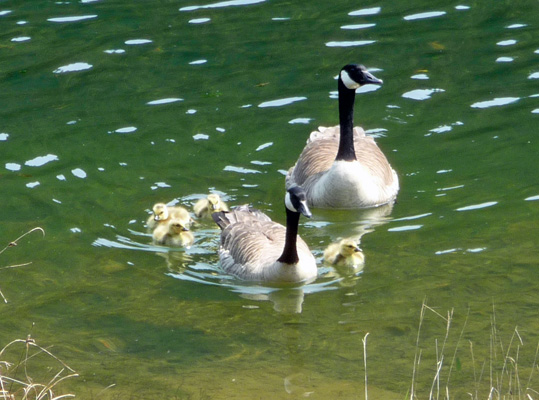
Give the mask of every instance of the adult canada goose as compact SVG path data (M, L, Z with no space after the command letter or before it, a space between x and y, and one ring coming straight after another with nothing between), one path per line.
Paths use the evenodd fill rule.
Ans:
M185 224L185 220L178 218L173 218L164 224L159 224L153 232L153 240L154 244L179 247L179 246L188 247L192 245L194 241L194 236L189 230L188 225Z
M146 224L148 229L150 232L157 228L160 225L165 225L172 218L177 218L181 220L184 225L189 226L192 221L192 219L188 211L184 207L178 206L168 206L163 203L156 203L153 207L153 213L148 219Z
M213 219L222 230L219 253L222 268L228 273L242 279L253 281L273 283L285 283L302 282L314 280L317 275L317 268L315 259L308 246L298 235L298 227L300 214L310 218L312 214L308 208L304 190L297 186L288 189L285 198L286 220L286 227L273 221L262 212L246 205L238 207L228 212L219 212L212 214Z
M210 217L213 212L225 211L229 211L228 207L218 194L209 194L206 198L202 198L196 202L193 209L195 216L199 218L204 217Z
M313 207L330 208L363 208L380 206L394 201L399 189L399 183L397 175L372 137L367 136L361 127L353 127L353 113L356 88L366 84L383 84L381 80L369 73L364 66L351 64L342 67L338 79L339 109L340 126L320 129L311 133L306 145L294 167L289 170L286 179L286 188L299 185L304 188L307 194L308 204Z
M355 240L351 238L345 238L338 242L330 244L324 252L324 261L329 264L345 267L357 267L364 264L364 255Z

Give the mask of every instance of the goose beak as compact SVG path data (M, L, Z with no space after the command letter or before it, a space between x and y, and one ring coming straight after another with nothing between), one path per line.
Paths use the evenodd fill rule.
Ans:
M379 84L379 85L383 84L383 80L376 77L374 75L367 71L364 72L365 84Z
M362 252L362 249L358 247L357 246L354 250L354 252Z
M306 201L301 201L299 206L298 211L306 217L309 218L313 217L312 216L312 214L310 210L307 205Z

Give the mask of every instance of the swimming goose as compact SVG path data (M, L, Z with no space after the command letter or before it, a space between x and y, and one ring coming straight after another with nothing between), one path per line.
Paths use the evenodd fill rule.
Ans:
M167 223L159 224L153 232L153 240L154 244L169 246L180 247L178 246L188 247L192 245L194 241L194 236L189 230L188 225L185 224L185 220L180 218L172 218Z
M355 240L351 238L345 238L338 242L329 245L324 252L324 261L329 264L345 267L357 267L364 264L364 255Z
M298 235L298 228L300 213L310 218L312 215L307 205L304 189L296 186L288 189L285 198L286 220L286 227L273 221L262 212L246 205L235 208L228 212L218 212L212 214L212 218L222 230L219 253L222 268L228 273L242 279L253 281L279 283L287 283L311 281L317 277L317 268L315 259L308 246Z
M365 84L383 84L381 80L369 73L364 66L351 64L343 67L338 77L339 111L340 126L320 129L311 133L306 145L294 167L289 170L286 179L286 188L299 185L304 188L307 194L308 204L313 207L330 208L363 208L380 206L394 201L399 189L399 183L397 175L372 137L367 136L361 127L353 127L353 112L356 89Z
M181 220L184 225L189 226L192 221L192 219L188 211L184 207L178 206L168 206L163 203L156 203L153 207L153 213L148 219L146 223L147 227L150 232L157 228L160 225L165 225L172 218L177 218Z
M210 217L213 212L225 211L229 211L228 207L218 194L209 194L206 198L202 198L196 202L193 209L195 216L199 218L204 217Z

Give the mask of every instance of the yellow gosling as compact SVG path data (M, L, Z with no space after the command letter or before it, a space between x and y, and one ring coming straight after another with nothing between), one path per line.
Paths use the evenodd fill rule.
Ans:
M225 211L229 211L229 209L225 202L221 199L219 195L215 194L210 194L205 198L198 200L193 209L195 216L199 218L211 218L211 214L215 212Z
M193 221L188 211L184 207L178 206L168 206L163 203L156 203L153 207L153 213L148 219L146 224L148 229L150 232L156 229L159 225L167 223L170 219L175 218L181 219L183 223L188 227Z
M175 247L190 247L194 242L194 235L189 231L189 227L185 224L183 220L179 218L172 218L165 224L160 224L153 232L153 244Z
M336 243L333 243L328 246L324 252L324 261L329 264L345 267L353 267L355 268L364 264L364 255L356 241L350 238L346 238Z

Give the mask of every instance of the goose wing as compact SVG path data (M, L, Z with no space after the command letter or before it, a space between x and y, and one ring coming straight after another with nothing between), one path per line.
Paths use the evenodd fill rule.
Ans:
M310 186L304 183L311 177L319 176L330 169L336 157L338 150L340 138L340 126L328 127L321 127L316 131L312 132L305 147L299 157L295 166L288 171L285 182L287 188L297 185ZM380 176L384 185L391 185L395 175L386 158L372 137L366 135L363 129L359 127L354 127L354 146L357 160L369 170L372 176Z
M282 252L284 247L286 227L271 221L260 221L252 218L251 220L238 222L227 226L221 233L221 244L219 252L222 266L224 270L231 274L245 278L253 277L260 275L267 265L273 264L278 258Z
M246 204L236 207L229 211L221 211L212 213L212 217L215 222L223 231L227 226L241 222L267 221L271 221L270 217L261 211Z

